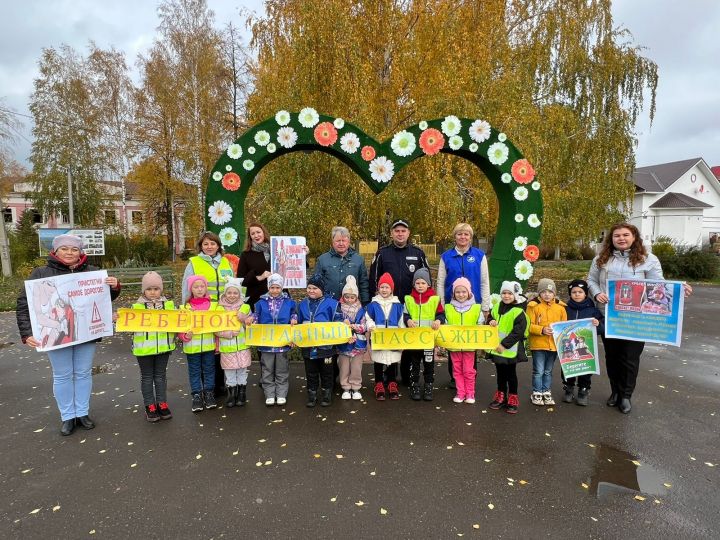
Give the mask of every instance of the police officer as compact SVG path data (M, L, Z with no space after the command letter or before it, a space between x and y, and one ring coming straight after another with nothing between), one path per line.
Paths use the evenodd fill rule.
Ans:
M392 224L390 229L391 243L379 249L375 255L371 264L369 280L370 284L371 297L377 293L377 286L379 278L386 272L391 275L395 284L394 293L402 302L406 295L410 294L413 287L412 281L414 272L420 268L429 268L425 254L422 249L409 243L410 229L408 222L402 219L397 219ZM404 350L401 362L401 374L403 384L409 385L410 379L410 360Z

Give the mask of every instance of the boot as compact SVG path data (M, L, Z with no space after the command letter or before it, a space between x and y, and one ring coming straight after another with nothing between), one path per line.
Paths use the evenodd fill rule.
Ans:
M572 402L574 398L574 386L570 386L566 385L564 387L564 394L562 398L562 401L566 403L572 403Z
M631 404L630 398L621 398L619 401L618 407L621 413L626 414L630 412L632 407Z
M325 407L330 406L332 398L332 389L328 389L322 388L321 391L321 406Z
M315 390L309 390L307 391L308 395L308 400L306 404L307 407L311 408L316 406L317 402L317 391Z
M217 407L217 404L214 393L214 390L204 391L204 401L206 409L213 409Z
M237 388L237 394L236 405L239 406L244 406L246 403L247 399L246 395L246 391L247 385L239 385Z
M420 387L418 383L412 383L410 389L410 395L411 399L417 401L421 400L421 396Z
M225 404L226 408L233 408L237 403L237 396L238 386L227 386L227 396Z
M588 404L588 395L590 390L587 388L579 388L576 400L576 404L580 406L587 406Z
M433 399L433 383L425 383L424 388L423 399L426 401L432 401Z
M76 422L74 418L70 420L66 420L62 421L61 428L60 432L62 436L69 436L74 431Z

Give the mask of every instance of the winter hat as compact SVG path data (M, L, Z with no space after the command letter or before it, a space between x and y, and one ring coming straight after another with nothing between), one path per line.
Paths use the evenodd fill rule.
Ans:
M313 274L307 281L308 286L312 285L324 292L325 288L325 282L320 274Z
M141 290L143 294L147 288L154 287L158 287L162 293L163 289L163 283L162 278L157 272L153 271L149 271L142 277L141 286Z
M281 289L284 285L284 280L283 278L280 274L274 273L268 278L268 288L271 286L276 285L281 287Z
M413 278L413 285L419 279L423 280L429 285L427 286L432 286L432 282L431 280L430 273L427 268L422 267L415 271Z
M52 245L53 251L55 251L59 248L64 246L67 247L73 247L77 248L82 251L83 249L83 239L75 235L69 234L62 234L53 238Z
M243 288L242 286L243 278L226 278L224 282L224 290L226 291L230 288L236 288L241 295L243 294Z
M459 277L453 282L452 286L452 290L453 298L455 293L455 288L462 287L466 288L469 293L471 299L473 296L472 287L470 282L467 278L463 277Z
M553 280L549 278L543 278L539 280L537 292L538 290L538 295L539 294L545 291L550 291L556 294L556 286Z
M187 278L187 280L188 290L191 291L193 285L196 281L200 281L204 282L206 286L208 285L208 281L207 280L204 276L200 275L192 275ZM206 296L208 296L208 294L206 291Z
M586 296L589 290L589 286L588 283L584 280L578 279L574 279L576 280L571 281L568 286L568 293L572 293L571 292L573 288L579 288L581 289L585 292Z
M503 281L501 287L500 292L509 291L514 295L515 301L517 303L521 303L524 298L522 295L522 288L520 284L516 281Z
M393 291L394 291L395 286L394 281L391 275L387 272L383 273L385 274L382 274L378 282L378 289L382 284L386 284L390 286Z
M349 275L346 278L346 283L342 290L342 295L349 294L353 294L357 296L359 295L359 292L355 276Z

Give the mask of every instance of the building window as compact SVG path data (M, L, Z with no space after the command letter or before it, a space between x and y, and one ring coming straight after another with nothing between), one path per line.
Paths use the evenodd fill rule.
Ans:
M69 218L69 214L65 213L66 212L61 212L60 221L61 223L65 224L65 223L69 224L70 222Z
M132 211L131 214L131 220L133 224L140 225L143 223L143 213L140 211Z
M33 219L33 224L39 224L43 223L43 219L42 214L35 209L33 209L35 208L27 210L32 213Z
M12 209L8 207L3 209L4 224L5 223L13 223L13 220Z
M105 210L104 213L104 218L105 224L110 224L108 225L116 224L117 222L117 218L115 210Z

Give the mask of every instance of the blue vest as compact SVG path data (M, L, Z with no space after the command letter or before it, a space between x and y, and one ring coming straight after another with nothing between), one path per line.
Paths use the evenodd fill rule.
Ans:
M355 349L366 350L367 346L367 338L365 334L360 334L352 333L357 339L355 343L347 343L338 345L337 349L339 353L343 353L350 352ZM351 324L359 324L362 320L365 315L365 308L360 308L357 313L355 319L351 321L350 320Z
M295 311L295 302L290 298L285 296L276 317L274 319L270 310L269 302L265 296L262 296L255 305L256 322L262 324L289 324L292 316Z
M452 300L452 286L454 281L460 277L465 277L470 281L473 295L476 303L482 303L481 286L481 264L485 255L483 251L472 246L465 254L460 255L454 247L441 255L441 257L445 265L446 273L446 277L444 287L444 299L447 304Z
M389 316L386 321L384 312L381 306L375 302L371 302L366 309L367 313L375 323L377 327L394 328L398 327L403 314L403 305L399 303L394 303L392 304Z
M338 320L337 314L338 312L338 302L330 297L323 297L320 301L313 315L310 311L310 303L308 298L302 300L298 306L298 323L325 322L332 322Z

